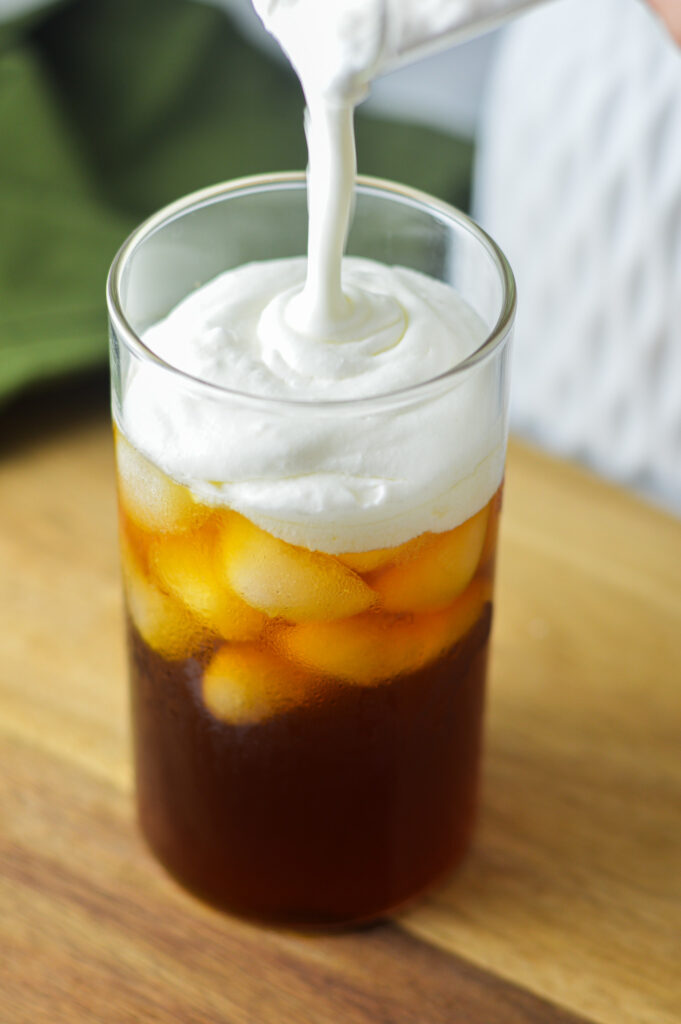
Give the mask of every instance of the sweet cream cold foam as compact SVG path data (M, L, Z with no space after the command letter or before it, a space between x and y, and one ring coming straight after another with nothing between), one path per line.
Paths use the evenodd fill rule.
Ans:
M350 258L343 261L346 290L388 295L400 314L385 324L380 334L369 331L357 340L339 342L301 336L278 319L282 297L304 281L305 260L257 262L226 273L191 295L144 337L147 344L165 360L194 376L249 394L281 399L322 400L323 408L262 407L262 403L219 402L165 385L155 366L141 363L127 389L122 426L129 439L172 477L189 485L199 499L229 505L285 540L334 553L394 545L426 530L441 531L458 524L484 505L499 484L503 468L503 442L498 422L497 396L485 365L458 387L444 386L426 399L367 404L361 413L329 402L380 395L435 377L475 349L485 335L480 321L449 287L415 272Z
M391 47L388 5L359 0L320 4L316 0L254 1L259 13L279 38L299 73L307 101L309 258L255 263L229 271L193 293L145 335L145 343L165 361L191 375L247 395L283 401L281 406L265 409L262 402L216 402L164 385L154 365L138 365L127 389L121 426L134 445L173 478L189 485L198 499L234 508L284 540L333 553L392 546L427 530L441 532L467 519L487 502L502 480L504 439L498 416L498 398L487 367L479 367L464 381L430 389L427 397L390 400L350 411L343 400L381 397L441 375L478 348L487 333L478 317L449 286L410 270L342 256L350 212L355 170L352 110ZM289 402L324 402L302 411Z

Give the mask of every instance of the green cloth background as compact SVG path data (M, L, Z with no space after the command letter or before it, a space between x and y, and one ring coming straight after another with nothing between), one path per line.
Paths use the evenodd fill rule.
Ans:
M222 11L187 0L77 0L49 6L27 18L0 26L0 402L33 382L59 378L104 363L107 354L104 284L110 260L129 231L150 212L185 193L219 181L251 173L302 168L306 162L300 89L293 72L249 46ZM400 180L467 208L472 153L471 144L426 128L371 118L359 112L356 120L359 171Z

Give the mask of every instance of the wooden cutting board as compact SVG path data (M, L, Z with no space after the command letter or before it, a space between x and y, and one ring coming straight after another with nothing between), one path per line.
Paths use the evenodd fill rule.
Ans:
M283 1022L547 1024L584 1020L615 1024L674 1024L681 1021L681 523L571 467L512 443L509 456L490 689L482 817L474 849L462 869L423 901L391 922L346 935L307 937L262 929L213 912L180 890L153 861L134 828L114 510L111 439L100 386L87 402L81 394L26 404L0 422L0 1016L2 1024L166 1022L272 1024Z

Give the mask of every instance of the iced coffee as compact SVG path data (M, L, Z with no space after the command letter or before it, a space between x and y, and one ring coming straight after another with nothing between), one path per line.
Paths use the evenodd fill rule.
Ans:
M254 917L301 925L357 922L399 906L455 865L469 842L477 798L485 672L491 619L492 579L501 490L458 527L439 534L427 532L397 546L333 555L287 543L230 509L205 505L148 461L119 433L117 437L121 534L128 620L139 812L143 830L161 860L186 886L219 906Z
M110 279L113 396L122 560L128 624L133 733L139 821L156 856L183 885L215 905L255 919L304 927L348 925L388 913L423 891L456 865L470 843L478 795L486 666L492 617L493 578L506 442L507 354L514 310L511 273L495 245L462 214L400 186L360 180L355 221L342 271L346 316L330 337L302 325L298 303L306 283L304 177L285 175L232 183L188 198L144 224L120 253Z
M367 920L402 905L456 865L469 843L476 807L495 548L506 445L507 354L514 313L513 277L501 252L469 219L436 199L387 182L357 179L352 112L386 62L445 29L439 9L424 13L421 4L274 2L254 0L265 26L278 38L298 72L307 107L308 173L242 179L180 200L137 228L116 257L109 278L112 382L139 816L144 833L159 858L181 882L216 905L259 919L303 926L332 926Z

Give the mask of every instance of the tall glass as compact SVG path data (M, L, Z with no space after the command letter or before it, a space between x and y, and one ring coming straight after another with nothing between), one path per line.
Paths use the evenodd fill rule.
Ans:
M330 402L279 400L241 393L188 376L153 354L142 340L145 331L190 293L223 271L251 261L301 255L306 252L306 195L303 175L286 174L235 181L189 196L155 215L132 234L114 260L108 283L113 410L117 457L123 571L126 596L138 813L141 828L156 856L181 883L215 905L260 920L305 927L346 925L386 914L420 893L459 862L470 842L477 801L486 665L492 613L492 584L507 428L508 353L515 306L513 275L497 246L467 217L437 200L392 183L360 178L347 253L415 269L453 285L483 321L487 337L476 352L435 379L377 398ZM253 523L220 502L198 496L190 481L170 479L145 452L144 438L131 445L126 422L126 395L139 372L187 407L202 410L207 445L233 443L241 415L256 412L267 437L291 435L323 436L331 420L355 447L370 446L381 418L413 415L423 403L449 401L451 437L465 440L457 491L467 508L465 522L385 548L383 523L373 523L369 550L329 553L328 524L316 520L314 496L300 515L309 543L289 542L282 524ZM422 436L424 454L433 439Z

